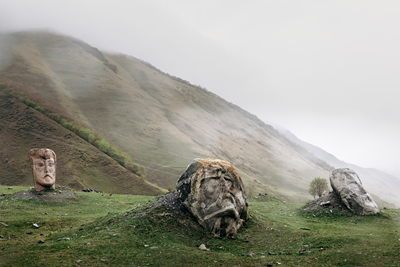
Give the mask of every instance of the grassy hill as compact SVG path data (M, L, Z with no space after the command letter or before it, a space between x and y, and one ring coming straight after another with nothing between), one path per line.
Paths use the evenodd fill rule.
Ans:
M292 200L301 200L310 199L307 189L310 181L315 177L327 177L332 167L303 148L290 141L272 127L264 123L255 116L230 103L201 87L192 85L188 82L165 73L147 63L130 56L104 53L79 40L64 36L43 32L20 32L0 35L0 82L16 90L21 91L44 107L103 137L111 145L117 149L126 153L134 162L143 166L146 180L165 188L174 188L176 181L194 158L219 158L232 162L241 175L250 194L264 192Z
M0 164L0 183L4 185L33 185L33 180L28 153L32 147L50 147L57 153L57 173L56 184L64 185L77 189L90 188L111 193L114 192L151 195L157 195L163 193L161 189L129 171L104 153L88 143L84 140L36 110L23 103L17 98L4 92L3 87L0 83L0 153L1 157Z
M303 203L290 203L266 196L249 199L250 219L234 238L215 238L198 227L191 217L183 218L176 218L171 211L162 206L156 206L156 198L143 196L73 192L76 196L62 202L46 201L17 197L25 187L14 187L10 189L0 185L0 266L249 266L398 266L400 259L400 211L387 209L379 215L371 216L342 216L336 212L302 212ZM198 247L203 243L210 251L201 251ZM63 189L55 195L70 192Z

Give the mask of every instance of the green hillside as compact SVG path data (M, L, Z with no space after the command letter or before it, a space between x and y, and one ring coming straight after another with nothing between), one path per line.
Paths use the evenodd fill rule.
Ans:
M120 163L61 125L40 112L40 108L34 108L20 101L20 99L8 93L4 85L0 83L0 154L2 159L0 163L0 185L33 185L33 180L28 153L31 148L38 147L47 147L53 149L57 155L57 177L56 184L67 186L77 189L90 188L110 193L114 192L151 195L157 195L163 193L161 189L123 167Z

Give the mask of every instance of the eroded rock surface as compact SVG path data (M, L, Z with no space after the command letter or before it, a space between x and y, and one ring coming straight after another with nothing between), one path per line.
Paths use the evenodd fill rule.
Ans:
M216 236L234 236L238 230L248 218L248 206L242 181L231 163L217 159L195 159L188 167L178 180L176 189L180 200L185 207L191 212L200 224Z
M363 187L361 181L356 173L352 169L346 168L340 168L332 171L330 177L330 183L332 188L335 192L340 198L344 205L351 211L356 214L362 215L366 215L379 213L379 209L377 205L373 199L366 191Z

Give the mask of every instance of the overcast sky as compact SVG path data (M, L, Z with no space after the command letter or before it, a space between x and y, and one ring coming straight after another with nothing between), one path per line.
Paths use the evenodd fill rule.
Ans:
M374 167L400 176L400 1L337 0L293 1L275 0L244 1L232 0L221 1L215 0L190 1L186 0L145 0L141 1L99 0L42 0L38 1L22 0L1 0L0 5L0 30L15 30L45 28L78 38L102 50L125 53L146 61L165 72L201 86L240 106L268 123L277 123L288 129L301 139L320 147L342 160L364 167Z

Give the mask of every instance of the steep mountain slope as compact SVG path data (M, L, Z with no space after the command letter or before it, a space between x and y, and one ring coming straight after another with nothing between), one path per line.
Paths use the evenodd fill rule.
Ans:
M379 196L386 201L394 204L399 207L400 205L400 199L398 195L398 190L400 187L400 180L394 176L379 170L371 168L365 168L349 163L343 161L338 159L333 155L327 152L320 148L299 139L292 133L288 130L284 129L279 129L282 133L295 143L303 147L315 155L328 163L336 168L350 168L354 170L358 175L367 191L375 195Z
M12 96L6 94L0 90L0 170L0 183L4 185L33 185L29 158L28 153L32 147L51 147L57 154L57 172L56 185L63 185L77 189L90 188L110 193L115 192L120 192L136 194L156 195L163 193L160 189L139 178L128 171L106 155L87 143L83 140L37 111L25 105Z
M229 161L235 165L242 177L249 193L266 192L296 200L310 199L307 189L310 181L315 177L327 177L332 167L304 149L290 141L272 127L262 122L256 117L200 87L194 86L183 80L164 73L147 63L129 56L104 53L76 39L44 32L20 32L0 36L0 80L24 91L30 96L40 100L41 104L100 134L113 145L127 152L135 162L142 164L146 169L148 180L166 188L173 188L180 175L194 158L204 157L219 158Z

